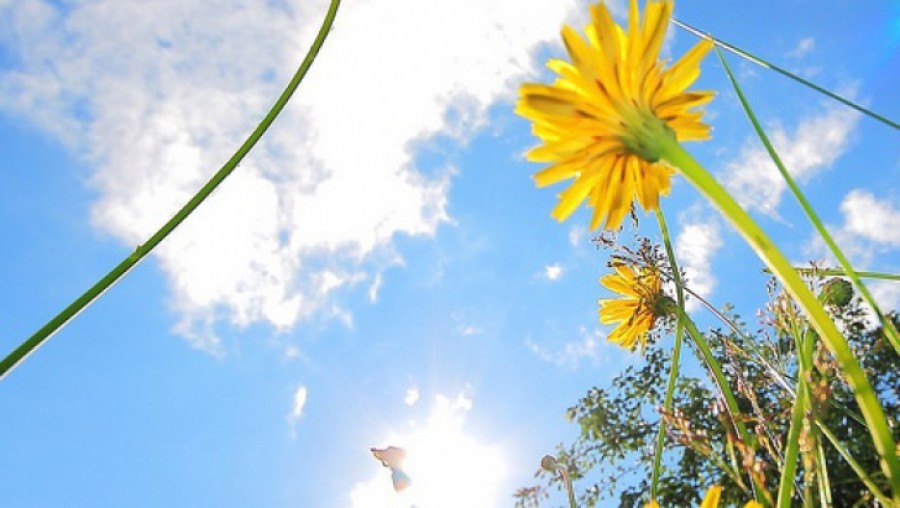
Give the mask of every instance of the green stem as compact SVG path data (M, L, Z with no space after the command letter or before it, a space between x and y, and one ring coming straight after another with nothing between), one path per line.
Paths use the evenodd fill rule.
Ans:
M852 352L848 343L827 314L824 308L781 252L749 215L701 165L670 136L660 136L660 156L680 170L687 180L693 185L730 220L757 254L771 270L802 309L813 327L837 360L852 389L866 421L875 446L880 456L883 469L892 486L895 500L900 504L900 461L895 454L895 444L883 409L865 373Z
M672 354L670 370L663 407L666 413L670 413L674 397L674 392L678 376L681 350L683 338L683 326L680 319L677 324ZM683 286L667 226L662 211L658 210L656 214L661 233L669 261L670 268L676 289L677 303L679 309L684 309L684 291ZM662 454L665 443L666 423L661 417L659 425L652 468L651 483L651 499L657 499L658 480L660 475Z
M784 463L780 480L776 507L781 508L791 507L791 502L799 448L799 437L802 426L802 422L807 400L807 391L800 386L805 383L801 375L798 380L797 397L794 403L789 431L787 437L787 448L784 455Z
M812 352L812 333L801 334L795 328L794 333L796 344L796 353L798 365L798 375L796 392L797 396L794 403L791 421L787 438L785 457L780 479L776 507L781 508L790 508L799 450L799 438L803 425L804 415L809 409L810 392L807 382L811 372Z
M677 19L671 18L673 23L683 29L699 37L713 41L716 45L760 66L772 70L806 86L860 112L893 128L900 129L900 124L868 109L786 70L759 57L730 44Z
M568 474L567 470L563 467L559 469L564 480L565 485L567 491L570 508L578 508L576 502L574 491L571 479Z
M830 478L823 444L817 435L816 440L816 463L819 470L817 474L818 485L820 494L820 504L823 508L827 508L833 506Z
M836 276L840 277L844 276L848 276L848 274L845 270L837 268L816 268L794 267L797 272L803 274L815 274L825 276ZM863 271L855 271L856 276L863 278L869 278L874 279L895 281L900 282L900 275L881 272ZM764 270L768 272L770 270L766 269Z
M892 502L880 489L865 470L842 444L835 434L823 422L816 420L816 424L820 430L857 475L862 482L868 489L880 502L884 506L891 506Z
M713 355L709 345L692 320L682 308L677 308L677 316L700 353L702 359L709 369L717 386L725 401L727 410L737 435L748 448L755 449L754 442L744 422L740 417L740 412L737 400L733 393L720 365ZM751 479L754 489L754 497L760 503L769 504L764 494L765 490L763 485L758 485L755 477L751 474Z
M793 194L810 221L840 264L846 275L851 280L866 302L874 312L882 327L886 336L899 356L900 354L900 335L890 320L886 319L879 307L865 285L855 271L850 262L834 240L793 178L787 170L777 152L765 133L744 94L721 51L716 47L716 52L751 124Z
M195 210L232 172L260 139L284 107L300 83L315 59L334 21L341 0L331 0L329 8L318 34L299 68L281 95L260 123L235 153L191 199L167 222L143 244L139 246L121 262L69 305L44 325L0 362L0 380L56 332L99 297L132 269Z

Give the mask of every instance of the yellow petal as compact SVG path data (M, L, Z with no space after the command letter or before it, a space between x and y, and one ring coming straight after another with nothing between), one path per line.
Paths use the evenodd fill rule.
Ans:
M712 486L708 491L701 504L700 508L715 508L718 506L719 500L721 494L722 486Z

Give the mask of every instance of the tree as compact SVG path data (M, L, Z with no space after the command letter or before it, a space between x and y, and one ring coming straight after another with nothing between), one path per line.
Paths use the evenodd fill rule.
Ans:
M797 368L794 339L785 320L793 314L792 302L771 285L771 302L761 314L762 329L750 335L736 316L720 313L732 327L708 331L704 334L738 398L741 416L753 435L755 454L733 434L717 391L705 378L681 375L678 379L672 414L660 414L669 368L670 342L657 340L645 350L642 364L628 367L614 378L608 388L594 387L567 411L566 418L580 426L580 436L573 443L557 445L557 460L566 468L575 485L579 506L594 507L598 501L618 498L619 507L640 507L648 500L650 473L658 427L662 418L667 422L666 444L657 500L661 506L697 506L705 489L714 484L723 485L723 506L740 505L751 496L749 476L753 471L770 492L778 488L781 459L787 436L794 399L790 391L796 384ZM811 385L812 409L804 418L794 501L798 505L804 497L814 502L830 493L832 506L878 506L868 489L828 437L824 428L841 443L877 487L889 497L891 489L878 465L878 457L853 395L828 351L818 342L815 352ZM828 307L842 326L887 412L895 439L900 439L900 359L879 330L869 330L859 300L843 301ZM549 487L564 488L559 475L539 469L540 485L521 489L516 495L518 507L539 506ZM896 311L888 317L900 325Z

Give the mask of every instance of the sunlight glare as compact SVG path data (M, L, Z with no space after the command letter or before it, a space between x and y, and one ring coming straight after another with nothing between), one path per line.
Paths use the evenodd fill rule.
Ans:
M412 480L411 487L400 493L395 493L390 487L390 472L384 468L375 480L376 486L370 483L357 485L352 494L353 508L490 508L504 505L499 487L504 474L503 462L497 448L480 443L464 433L462 429L466 413L471 409L471 401L462 395L453 400L438 394L434 410L424 426L412 430L404 435L392 436L384 445L400 446L406 450L406 459L402 467Z

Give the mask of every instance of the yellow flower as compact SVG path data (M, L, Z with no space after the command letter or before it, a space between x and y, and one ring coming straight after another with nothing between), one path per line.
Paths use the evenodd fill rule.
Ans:
M648 3L642 25L636 0L631 0L627 31L615 23L604 4L591 6L591 22L585 29L587 40L582 39L570 26L563 27L562 36L572 62L552 58L546 65L560 76L552 85L527 83L521 86L516 112L534 122L533 132L544 143L528 152L528 160L552 164L533 176L540 188L569 179L575 180L562 194L551 215L562 222L586 199L594 209L590 229L596 229L604 220L604 228L611 230L620 226L635 196L645 210L658 210L659 194L668 195L673 168L660 162L654 137L673 136L679 141L709 139L711 128L701 122L702 112L689 111L712 100L713 92L685 90L700 76L699 63L713 45L709 40L701 41L672 66L664 68L667 62L658 59L672 8L671 0Z
M721 494L722 486L714 486L709 489L700 506L700 508L717 508ZM751 500L746 503L743 508L762 508L762 505L755 501ZM644 506L646 508L660 508L659 504L654 500L652 500Z
M614 265L615 273L606 275L600 279L600 283L607 288L624 296L620 299L601 299L599 313L601 323L608 324L621 322L608 337L610 341L632 350L639 339L642 347L646 345L647 334L654 327L657 317L665 313L661 308L660 303L667 298L661 291L661 279L656 269L646 268L637 273L630 267L624 264Z

